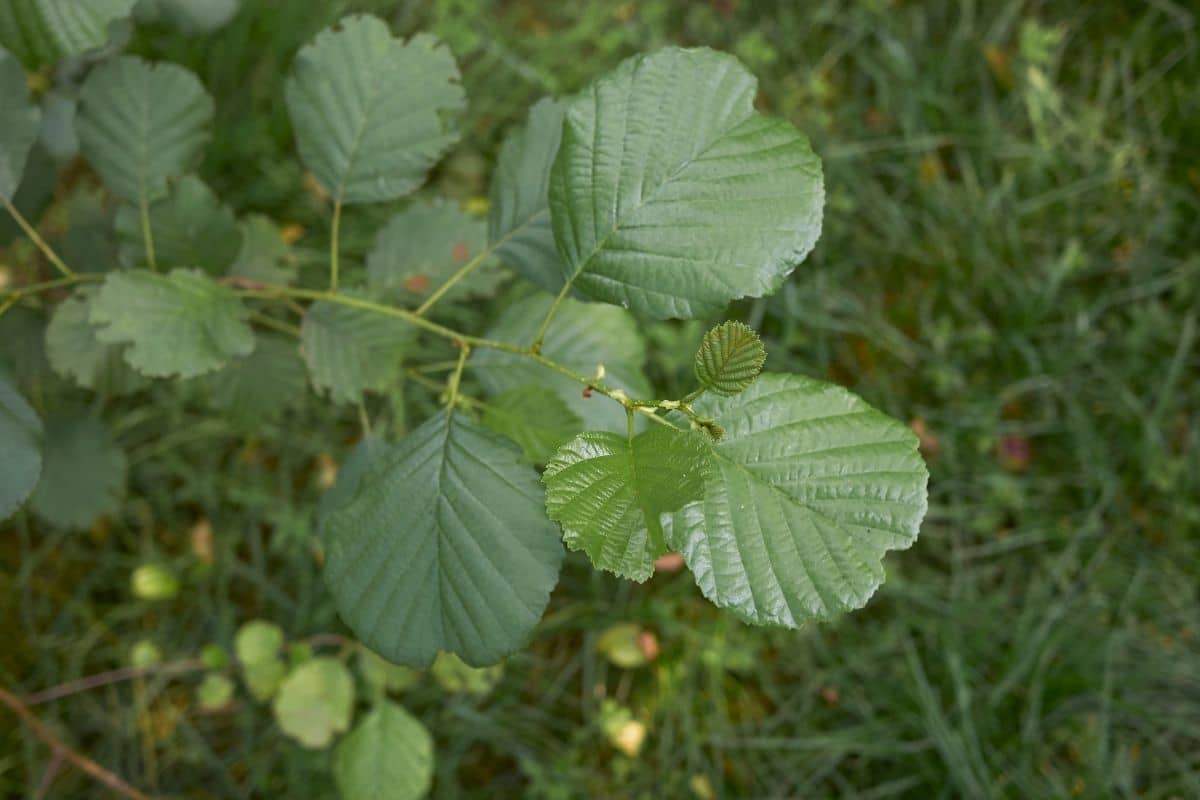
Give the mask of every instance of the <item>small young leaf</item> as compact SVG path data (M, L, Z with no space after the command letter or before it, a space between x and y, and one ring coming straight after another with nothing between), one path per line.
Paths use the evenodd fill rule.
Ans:
M365 644L390 661L421 668L428 666L440 650L455 652L473 666L489 665L522 645L543 613L556 580L564 551L544 513L542 492L533 467L523 463L517 446L469 421L462 413L439 413L427 420L388 451L362 476L352 497L329 510L321 519L326 553L324 576L342 618Z
M359 647L359 670L365 682L378 692L401 692L415 685L421 679L421 673L409 667L390 663L366 647Z
M0 520L7 518L30 494L37 484L42 471L42 448L43 426L35 412L18 392L15 385L4 370L0 370L0 452L4 453L0 461Z
M458 136L447 120L465 105L457 67L449 50L430 34L419 34L405 43L392 36L383 20L367 15L346 16L335 29L326 29L299 52L286 87L286 99L301 158L335 200L346 204L393 200L416 189L424 180L426 173Z
M205 376L204 380L209 389L213 406L226 412L234 423L249 426L276 419L286 409L294 406L306 396L306 373L295 341L276 334L263 334L256 337L254 350L247 356L234 359L221 369Z
M47 358L55 372L85 388L116 395L126 394L144 387L149 382L132 369L123 358L123 346L102 343L98 338L98 327L90 321L91 301L95 294L95 287L82 287L56 307L45 332L45 346Z
M129 343L125 353L126 362L143 374L156 377L172 376L193 377L219 368L235 357L248 355L254 348L254 334L245 320L250 313L234 292L216 283L198 270L177 269L166 275L143 271L126 271L110 273L91 302L90 320L101 327L96 334L102 343Z
M489 400L484 409L482 420L485 426L511 439L521 446L527 458L535 464L546 464L561 445L583 430L583 422L553 390L543 385L528 384L510 389Z
M605 367L605 384L623 390L633 397L649 397L652 391L643 371L645 346L634 319L620 309L609 306L579 302L568 298L561 305L545 336L542 353L581 374L594 375L601 364ZM553 390L574 414L584 420L591 427L623 432L626 428L626 417L620 405L602 399L584 397L580 383L517 355L494 350L481 350L472 356L470 366L487 392L496 395L529 384L543 385ZM554 299L540 293L520 300L504 310L485 335L489 338L524 344L531 343Z
M565 103L545 97L531 108L526 125L510 134L503 144L492 181L489 209L489 240L499 258L513 270L541 288L556 294L563 285L563 271L554 240L548 203L548 189L551 167L559 147Z
M562 524L564 540L570 549L585 551L596 567L641 583L653 574L653 560L665 553L660 515L678 510L701 495L706 456L701 435L656 425L632 439L607 432L587 431L564 445L547 465L543 478L546 489L546 510L549 517Z
M80 529L89 527L98 517L117 511L125 486L126 459L104 422L94 417L51 417L46 420L45 453L41 477L31 499L31 506L35 513L47 522L58 527Z
M227 676L216 673L209 673L204 678L196 690L197 703L202 710L213 711L223 708L232 700L235 688L234 684Z
M550 181L550 204L553 228L566 279L586 295L658 318L695 318L714 313L739 296L759 297L774 291L808 253L819 236L824 193L820 162L803 135L786 121L763 116L753 109L757 81L734 57L705 49L670 48L628 59L570 103Z
M170 183L167 196L152 204L148 211L157 263L166 267L195 266L214 276L221 276L238 255L242 242L242 232L232 211L222 204L205 183L192 174ZM115 229L119 239L121 260L129 267L147 266L139 208L135 205L125 204L118 209L115 220Z
M737 394L746 389L755 379L761 371L766 359L766 352L760 339L755 331L743 323L735 321L727 321L711 329L704 337L695 358L695 373L702 387L717 394L728 396Z
M331 743L335 735L347 731L353 714L354 700L354 680L346 666L336 658L320 657L308 661L293 669L281 685L273 703L273 711L282 731L310 749L323 749Z
M283 630L273 623L263 620L251 620L240 627L235 637L235 654L238 660L244 664L260 663L277 658L284 642Z
M327 393L335 403L358 403L364 391L385 391L400 375L402 357L415 339L415 329L404 321L368 310L333 302L319 301L308 307L301 324L301 349L313 386Z
M0 42L31 68L47 65L102 47L108 40L108 28L111 23L130 14L137 0L5 0L0 6Z
M114 194L129 203L151 203L167 194L167 180L184 175L197 164L209 139L213 110L213 101L195 75L171 63L151 64L133 56L120 56L99 66L91 72L81 88L78 130L82 152Z
M433 740L425 727L414 717L395 703L383 702L372 711L338 744L334 754L333 775L342 800L417 800L425 795L431 785L433 770Z
M703 497L672 516L666 543L684 556L704 594L718 606L727 607L751 623L795 627L863 606L883 580L882 558L888 550L908 548L915 539L927 506L927 470L918 452L918 439L906 426L876 410L841 387L797 375L764 374L744 392L728 399L705 395L694 404L697 412L713 418L726 431L721 441L705 443L710 452Z
M24 69L7 51L0 49L0 120L4 120L0 127L0 197L11 200L21 182L29 152L37 139L40 122L40 111L30 100Z
M415 306L435 291L460 268L487 248L485 222L449 204L415 204L393 216L379 232L367 257L368 284L373 291L384 294L404 305ZM496 267L485 263L473 269L469 277L452 287L446 297L451 300L491 295L505 278L505 273Z

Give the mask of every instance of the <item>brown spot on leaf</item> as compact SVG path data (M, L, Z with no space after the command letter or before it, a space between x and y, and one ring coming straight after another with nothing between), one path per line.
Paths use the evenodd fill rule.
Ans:
M407 278L404 284L406 289L412 292L418 293L426 291L430 284L430 280L427 275L417 274Z
M458 242L453 246L452 256L455 261L460 263L466 261L469 257L469 249L466 242Z

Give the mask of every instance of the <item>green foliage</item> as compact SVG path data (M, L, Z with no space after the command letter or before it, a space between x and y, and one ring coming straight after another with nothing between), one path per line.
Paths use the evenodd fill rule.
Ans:
M273 711L282 731L310 749L322 749L330 745L335 735L347 731L353 715L354 695L354 682L349 670L338 659L321 657L304 662L290 672L279 688L273 702Z
M228 706L232 699L236 688L232 680L223 674L210 673L205 676L196 690L197 704L206 711L215 711Z
M110 273L91 301L90 321L99 326L96 335L100 342L110 344L129 344L123 355L128 364L144 375L156 377L192 377L220 368L234 358L250 354L254 348L254 335L246 320L250 313L234 292L213 281L199 270L176 269L165 275L140 270Z
M499 154L492 182L488 228L488 239L497 256L521 276L545 290L557 293L563 283L561 263L555 246L548 202L550 173L560 142L564 109L563 103L547 98L531 107L526 125L509 133Z
M767 374L735 398L698 400L696 410L712 417L725 433L721 441L710 443L703 496L674 515L667 545L682 553L706 597L753 623L795 627L863 606L883 580L882 556L889 550L912 545L926 511L927 470L917 450L917 437L907 428L840 387L796 375Z
M157 262L169 266L184 266L199 267L211 275L220 276L237 259L242 246L242 232L231 210L222 204L208 186L194 175L187 175L171 183L166 196L150 205L148 212L149 225L153 233L153 246ZM145 251L140 210L136 205L126 203L118 209L115 219L115 229L120 245L120 258L128 267L145 267L150 265Z
M73 0L9 0L0 6L0 44L12 51L28 66L32 68L82 54L101 47L106 43L110 24L129 15L138 0L90 0L84 3Z
M400 320L356 307L321 300L308 307L301 326L301 349L313 387L327 393L335 403L357 403L365 391L385 391L397 378L401 369L403 356L413 343L413 328Z
M540 384L526 384L505 391L490 399L484 407L482 418L484 425L520 445L527 459L536 464L547 464L558 448L582 430L583 422L552 389Z
M306 387L306 373L295 342L278 334L265 333L256 336L253 351L248 355L232 359L226 366L204 377L213 407L225 412L232 421L250 427L276 419L288 409L301 403Z
M11 200L21 182L29 152L37 138L41 113L30 101L24 72L19 63L4 49L0 49L0 115L5 121L0 130L0 198Z
M548 464L542 479L547 489L546 508L548 515L563 526L564 540L570 549L585 551L595 566L635 581L645 581L653 572L653 561L666 552L660 517L700 498L703 485L704 445L698 434L657 426L633 438L597 431L584 433L562 446Z
M251 695L259 702L266 702L275 695L286 675L286 667L279 654L284 642L283 631L276 625L264 620L253 620L241 626L235 638L235 654L241 667L243 679Z
M334 775L341 796L347 800L415 800L425 795L431 784L433 772L433 741L425 727L402 708L392 703L384 702L367 714L347 737L338 744L334 754Z
M326 549L325 579L343 618L365 644L391 661L418 667L430 665L439 650L453 651L474 667L490 664L524 644L545 607L558 574L563 551L542 509L543 499L535 470L521 461L519 448L457 414L436 414L404 438L363 475L353 496L322 517Z
M286 98L301 158L338 204L389 201L413 191L424 181L426 172L458 137L447 118L462 108L464 100L456 64L450 52L432 36L421 34L406 43L394 38L383 21L371 16L352 16L341 20L338 30L325 30L297 55L292 76L287 83Z
M659 318L692 318L717 313L733 298L771 294L812 248L819 235L824 194L821 165L802 134L788 122L759 115L752 107L758 81L733 57L708 50L668 48L649 55L632 57L569 104L550 184L550 204L554 231L566 282L589 296Z
M452 652L443 652L438 655L430 669L430 673L441 688L450 693L462 693L479 696L484 696L490 693L502 678L504 670L503 663L485 667L473 667L467 664Z
M193 74L175 64L151 64L137 57L122 56L106 62L91 72L80 90L80 108L77 124L82 153L105 181L108 188L123 201L144 206L168 195L167 180L182 176L197 164L210 137L210 126L214 111L213 101Z
M729 321L715 327L705 334L695 358L695 374L703 389L725 396L735 395L745 390L761 372L766 358L766 352L758 335L744 323Z
M90 320L91 309L95 291L92 287L81 287L55 308L45 332L45 351L48 361L55 372L85 388L108 394L125 394L143 387L147 382L125 362L122 345L108 344L101 342L98 335L99 327Z
M37 485L43 468L42 440L43 436L43 425L35 412L18 392L10 377L0 368L0 440L5 456L0 461L0 520L8 517L27 498Z
M55 526L71 529L87 528L99 517L117 511L125 489L127 459L103 420L90 416L55 416L47 417L45 424L44 457L40 478L31 498L31 507L38 516Z

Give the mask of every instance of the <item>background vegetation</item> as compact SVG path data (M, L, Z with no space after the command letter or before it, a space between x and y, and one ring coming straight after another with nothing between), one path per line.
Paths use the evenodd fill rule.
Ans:
M824 161L829 202L818 248L778 295L730 310L765 333L769 367L834 379L918 429L932 473L930 514L914 549L887 557L889 581L864 611L801 633L744 627L703 600L688 574L663 572L641 587L598 573L574 553L531 648L509 659L491 692L451 692L425 677L403 692L404 703L435 733L437 797L1200 797L1200 490L1200 50L1195 11L1170 1L1093 3L981 2L542 2L485 0L247 3L230 25L203 38L139 26L129 50L193 69L217 100L216 136L200 174L237 213L262 212L286 228L299 270L323 273L328 213L296 159L281 88L296 49L348 10L374 10L401 32L434 31L458 56L469 100L463 141L437 172L432 189L479 212L500 138L539 96L572 92L628 55L672 42L731 50L761 77L761 106L806 130ZM360 434L358 418L315 401L252 431L207 416L176 389L153 387L153 404L107 409L129 459L129 488L119 511L85 533L65 533L24 514L4 523L0 546L0 683L24 694L128 663L135 642L150 641L170 660L194 658L208 642L229 646L239 625L257 616L277 622L293 640L341 630L319 576L311 523L320 488ZM321 797L330 791L328 754L302 750L246 695L218 713L196 707L197 673L121 682L35 706L37 713L79 749L137 785L179 797ZM111 224L84 167L42 165L20 199L74 265L112 251ZM35 302L0 317L0 353L45 414L55 402L36 342L46 318ZM44 746L6 715L0 729L0 796L32 796L49 761ZM652 377L670 392L682 379L705 323L646 324ZM654 634L653 660L626 669L603 634L622 622ZM183 582L171 600L137 599L129 575L146 562L165 563ZM353 269L388 209L351 209L344 222L345 257ZM11 283L37 264L33 249L0 227L0 260ZM49 797L103 796L75 771L56 780ZM475 328L506 305L505 293L464 310ZM428 408L437 400L415 387L391 403ZM646 726L640 750L616 734L632 720Z

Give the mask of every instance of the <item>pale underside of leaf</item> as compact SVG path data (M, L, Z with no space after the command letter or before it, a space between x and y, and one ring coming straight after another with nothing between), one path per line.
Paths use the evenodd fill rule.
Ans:
M565 279L586 295L660 318L689 318L710 315L737 297L761 296L775 290L812 248L819 235L823 194L822 166L802 134L786 121L764 117L753 110L756 81L734 57L704 49L669 49L629 59L570 104L550 184L550 208Z
M418 34L406 43L392 36L383 20L367 15L344 17L338 28L324 31L298 53L293 72L286 85L286 98L301 158L334 199L345 203L376 202L395 199L419 187L427 171L458 137L447 119L465 104L457 67L449 50L430 34Z
M863 606L883 580L882 558L888 550L906 548L914 542L927 506L926 485L928 474L911 431L840 387L798 375L764 375L742 394L729 398L704 397L695 404L697 412L713 417L726 432L722 441L713 444L703 497L672 517L667 544L683 554L704 594L720 606L729 608L752 623L796 626Z
M563 550L551 522L544 516L542 492L534 469L523 462L517 446L458 415L438 414L426 421L385 454L361 478L352 497L326 513L321 520L327 554L324 575L341 616L363 642L389 660L417 667L428 666L439 651L455 652L474 667L491 664L523 645L541 616L557 578Z

